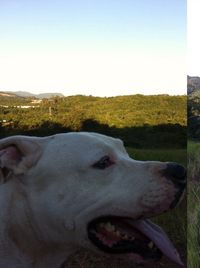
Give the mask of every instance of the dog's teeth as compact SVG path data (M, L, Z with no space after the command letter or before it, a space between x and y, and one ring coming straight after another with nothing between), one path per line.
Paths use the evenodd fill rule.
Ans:
M108 222L103 226L107 229L106 230L114 232L115 230L115 226L114 226L109 222Z
M128 239L128 235L126 234L122 234L122 238L124 239Z
M119 230L115 231L115 234L119 237L121 237L121 235L119 231L117 231Z
M110 229L113 231L115 231L115 226L110 223Z
M152 241L150 242L149 242L148 246L151 250L153 248L154 244Z

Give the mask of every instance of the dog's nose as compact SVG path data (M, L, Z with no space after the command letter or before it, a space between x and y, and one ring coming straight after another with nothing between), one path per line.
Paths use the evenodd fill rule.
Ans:
M186 183L186 170L183 166L176 163L170 162L169 162L165 170L165 174L167 178L171 179L174 183L176 185L180 187L181 187L181 184L184 187Z
M170 206L170 208L174 208L179 202L181 198L185 188L186 184L186 170L183 166L176 163L170 162L166 164L168 165L167 166L164 172L165 177L173 182L176 188L177 188L177 192L173 201Z

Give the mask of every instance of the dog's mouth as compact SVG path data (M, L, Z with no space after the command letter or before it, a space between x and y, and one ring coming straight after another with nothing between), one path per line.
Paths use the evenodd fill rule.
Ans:
M163 254L173 261L179 264L179 265L183 265L178 253L166 234L159 226L153 223L149 220L133 220L129 218L120 217L112 216L108 216L104 217L100 217L93 220L88 224L88 236L91 242L97 247L101 250L107 253L116 254L128 254L128 257L139 263L141 263L152 260L159 260Z

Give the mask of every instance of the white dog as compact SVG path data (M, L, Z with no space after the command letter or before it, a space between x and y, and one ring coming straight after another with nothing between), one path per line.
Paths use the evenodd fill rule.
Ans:
M159 259L163 253L176 263L182 264L177 252L161 228L151 222L146 218L162 213L175 206L181 197L185 186L185 168L175 163L149 162L136 161L130 158L120 140L98 134L81 132L61 134L43 138L22 136L15 136L0 140L0 268L60 268L69 255L78 248L82 247L94 250L103 254L123 255L137 262L143 262Z

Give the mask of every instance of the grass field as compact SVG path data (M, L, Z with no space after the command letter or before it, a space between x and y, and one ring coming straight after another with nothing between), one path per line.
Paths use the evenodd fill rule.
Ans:
M188 178L191 180L196 181L200 181L200 156L199 158L200 152L200 143L195 142L193 141L189 141L188 144L187 148L188 152Z
M199 239L200 213L200 143L189 141L188 144L188 177L189 181L188 190L188 200L187 198L188 206L188 244L187 242L188 248L188 267L193 268L200 268L200 258Z
M186 200L184 200L179 207L165 214L155 218L152 220L162 226L169 236L179 251L180 254L183 261L186 262L186 227L187 229L186 221L187 217L186 204ZM107 258L96 255L90 252L80 250L78 253L71 257L69 262L67 263L66 268L108 268L113 267L118 268L122 267L125 268L129 268L140 267L128 261L124 262L120 260L115 260L113 257ZM133 159L144 160L173 161L180 163L186 167L187 161L187 151L182 149L172 150L174 149L150 150L143 150L131 148L127 148L127 150ZM171 262L165 258L162 258L161 262L149 264L142 266L144 268L180 268L180 266ZM195 265L193 268L197 268Z

